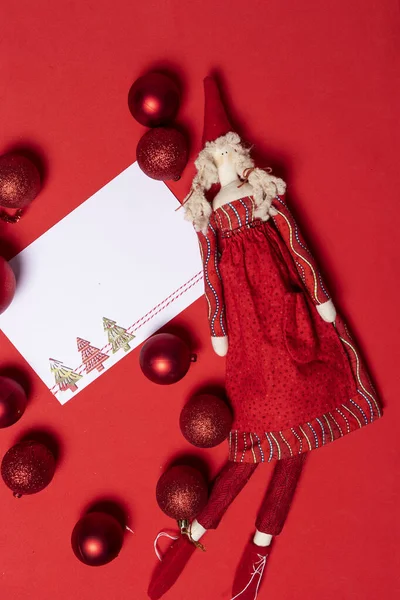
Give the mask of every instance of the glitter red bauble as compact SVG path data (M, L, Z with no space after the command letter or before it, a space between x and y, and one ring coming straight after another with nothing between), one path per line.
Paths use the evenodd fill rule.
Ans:
M153 336L146 341L141 350L139 360L141 368L145 376L153 382L158 384L165 385L176 383L186 375L191 363L196 359L185 342L176 335L165 333L161 333Z
M179 89L173 80L168 76L161 73L153 72L145 75L136 80L129 91L128 100L128 106L133 117L140 123L148 127L153 127L170 123L175 117L179 108L180 98Z
M227 437L230 431L233 419L231 411L224 401L216 396L208 394L196 396L190 399L184 407L180 416L180 427L185 439L195 446L202 448L210 448L216 446L224 441Z
M14 273L8 263L4 258L0 257L0 314L4 312L8 307L11 303L15 293L16 285L16 281Z
M8 450L8 452L4 455L1 466L1 474L5 483L14 493L16 497L36 493L44 489L51 481L53 477L55 469L55 458L49 449L42 443L35 441L25 441L17 444Z
M187 163L188 157L188 146L185 136L177 129L171 127L165 128L162 127L148 130L139 141L137 148L137 160L140 168L146 175L153 179L165 181L179 179Z
M160 478L157 484L156 493L156 498L159 506L166 515L176 520L190 520L196 517L205 505L208 498L208 488L205 480L200 472L192 467L188 466L174 466L164 473Z
M7 154L0 157L0 206L13 209L20 209L26 207L39 193L41 184L39 171L33 162L25 156L16 153L14 154Z
M27 402L26 394L21 385L12 379L0 376L0 428L9 427L19 420L23 414L25 410Z
M78 521L74 528L72 535L71 542L73 550L78 559L85 564L91 566L100 566L108 563L117 557L122 547L124 533L122 528L118 521L112 516L106 513L100 512L92 512L87 514Z

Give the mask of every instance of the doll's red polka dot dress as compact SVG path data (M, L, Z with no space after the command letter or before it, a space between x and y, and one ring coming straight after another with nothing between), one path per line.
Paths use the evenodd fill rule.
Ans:
M204 266L205 292L212 337L228 335L229 347L227 358L226 389L236 417L229 438L230 460L237 462L261 462L287 458L320 447L372 422L381 416L381 409L362 361L346 326L338 314L334 324L324 322L315 308L330 299L316 265L283 198L278 196L273 202L278 214L265 223L254 217L255 206L253 198L247 197L224 205L212 213L206 234L198 233Z

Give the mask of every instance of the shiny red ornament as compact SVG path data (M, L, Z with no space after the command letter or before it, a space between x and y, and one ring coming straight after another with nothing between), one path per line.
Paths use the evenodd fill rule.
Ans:
M196 356L192 354L188 346L182 339L175 335L166 333L161 333L153 336L146 341L141 350L139 360L142 371L146 377L155 383L162 385L166 385L175 383L182 379L186 374L190 366L190 363L196 361Z
M140 168L146 175L153 179L165 181L179 179L187 163L188 157L188 145L185 136L177 129L171 127L165 128L161 127L152 129L146 132L139 141L137 148L137 160Z
M117 557L122 547L124 534L122 527L114 517L106 513L100 512L92 512L87 514L78 521L74 528L72 535L71 542L73 550L78 559L85 564L91 566L101 566L107 564Z
M128 100L128 106L133 117L140 123L148 127L152 127L169 124L175 117L179 108L180 98L179 89L175 82L168 76L161 73L153 72L145 75L136 80L129 91Z
M29 158L17 153L3 155L0 158L0 205L7 208L16 209L24 208L36 197L40 190L41 185L39 172L35 164Z
M17 444L8 450L4 456L1 465L1 474L3 479L6 484L14 493L15 498L24 495L34 494L44 489L52 480L55 470L56 465L54 456L48 448L42 443L35 441L25 441Z
M156 496L157 502L161 510L168 516L178 521L183 520L191 520L196 517L205 505L208 498L208 485L200 472L192 467L188 466L174 466L164 473L160 478L157 484L156 491Z
M20 384L12 379L0 376L0 428L9 427L18 421L24 413L27 402L27 398L24 390Z
M233 418L232 412L225 402L219 397L209 394L192 397L184 407L180 416L180 426L182 433L188 442L200 448L210 448L218 445L226 439L231 429Z
M12 302L15 293L16 285L16 281L14 273L7 261L4 258L0 257L0 314L4 312Z

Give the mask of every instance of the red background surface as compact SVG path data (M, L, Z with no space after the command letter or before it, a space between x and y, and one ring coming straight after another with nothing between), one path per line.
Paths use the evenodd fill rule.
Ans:
M0 75L1 153L21 144L41 153L46 171L44 190L18 226L2 226L2 251L9 259L135 160L135 146L144 129L129 116L126 99L130 85L139 74L156 65L171 67L181 76L185 89L179 119L192 135L193 153L198 147L203 115L202 77L218 69L236 122L262 155L265 166L270 164L289 181L290 200L334 291L336 303L349 318L386 405L385 419L311 455L287 525L272 554L260 600L399 598L399 463L398 288L399 91L399 8L396 0L310 1L276 0L241 3L204 0L180 1L72 0L3 2ZM145 380L138 367L138 351L133 352L62 408L5 338L1 337L0 372L19 374L29 391L30 405L20 423L0 433L0 453L33 429L44 430L58 438L61 448L59 468L51 486L38 495L16 501L4 486L0 486L0 593L3 600L144 599L150 574L156 562L151 542L160 529L174 524L157 509L154 488L162 469L177 455L187 453L204 459L212 476L223 462L227 448L195 452L178 433L178 416L182 405L195 389L223 383L224 363L211 352L203 303L199 300L175 321L190 331L200 358L184 380L171 388L158 387ZM271 470L264 465L235 503L216 533L207 535L207 554L197 553L168 599L229 599L232 578ZM134 534L128 533L120 558L98 570L80 565L70 550L70 531L87 506L100 499L116 500L123 506ZM180 198L187 191L193 172L188 166L181 182L170 186ZM115 224L124 217L109 210ZM143 198L149 205L149 228L151 224L151 199Z

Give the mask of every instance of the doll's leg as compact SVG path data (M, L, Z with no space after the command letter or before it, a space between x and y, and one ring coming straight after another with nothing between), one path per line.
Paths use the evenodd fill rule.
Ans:
M281 460L276 463L270 482L256 521L256 526L257 530L254 539L254 543L261 546L269 545L273 536L277 535L281 532L287 517L295 492L303 467L306 455L302 454L285 460Z
M281 532L287 517L302 470L305 458L304 454L289 459L278 461L275 466L268 488L256 521L256 533L252 541L248 542L236 572L232 590L232 600L256 600L265 570L266 565L271 549L271 542L273 537Z
M193 539L198 541L208 529L215 529L219 524L230 505L246 484L256 469L257 464L253 464L228 462L220 472L215 481L212 489L208 503L198 516L192 523L191 532Z

